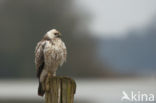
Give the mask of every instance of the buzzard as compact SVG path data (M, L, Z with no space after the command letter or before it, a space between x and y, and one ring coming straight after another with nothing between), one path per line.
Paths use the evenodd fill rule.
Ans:
M43 86L43 82L44 84L45 79L49 72L52 76L56 76L56 71L60 65L61 66L66 60L66 58L67 52L66 47L64 43L61 39L61 35L62 36L59 31L55 30L57 29L53 29L49 31L44 35L44 36L41 41L39 41L36 47L35 52L35 64L37 72L37 76L39 80L38 94L39 96L43 96L45 91L44 92Z

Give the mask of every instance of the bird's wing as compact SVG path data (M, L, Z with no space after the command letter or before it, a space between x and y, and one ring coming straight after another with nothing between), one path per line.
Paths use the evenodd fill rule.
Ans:
M40 41L37 45L35 51L35 63L37 71L37 77L39 78L44 66L44 53L43 52L45 44L45 41Z

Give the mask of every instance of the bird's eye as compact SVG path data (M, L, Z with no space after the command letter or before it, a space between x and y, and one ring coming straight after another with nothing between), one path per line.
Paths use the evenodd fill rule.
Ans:
M54 33L54 35L58 35L58 33Z

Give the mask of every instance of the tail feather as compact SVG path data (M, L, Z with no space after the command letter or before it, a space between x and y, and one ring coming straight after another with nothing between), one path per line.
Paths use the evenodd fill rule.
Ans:
M43 96L45 92L43 89L41 82L39 82L38 93L39 96Z

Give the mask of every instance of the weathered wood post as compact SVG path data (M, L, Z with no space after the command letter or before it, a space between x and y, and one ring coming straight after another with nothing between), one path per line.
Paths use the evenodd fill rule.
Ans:
M74 99L74 95L76 90L76 84L74 80L68 77L51 77L48 73L48 77L46 78L45 87L45 103L73 103Z

